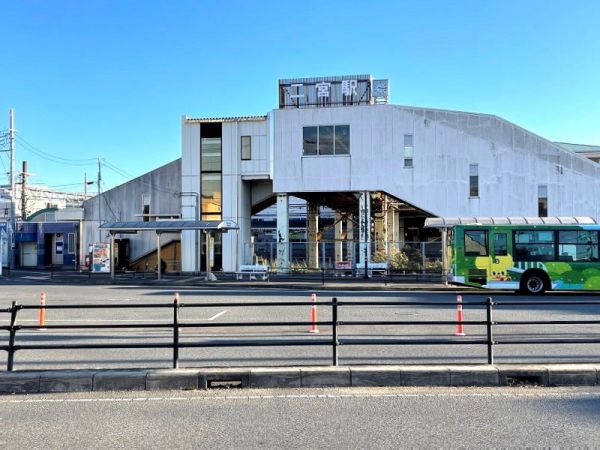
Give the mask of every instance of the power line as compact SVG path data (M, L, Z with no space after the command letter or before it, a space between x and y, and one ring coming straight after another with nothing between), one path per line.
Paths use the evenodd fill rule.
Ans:
M102 161L106 167L110 169L116 173L131 181L131 180L139 178L141 183L163 193L172 195L176 196L180 195L178 191L173 191L166 189L162 187L146 181L143 178L144 175L138 176L134 176L119 168L107 161L103 159Z
M55 163L60 164L71 166L88 166L93 164L93 159L72 159L64 158L57 156L51 154L38 149L19 136L17 136L16 139L21 145L23 149L28 151L36 155L41 158Z

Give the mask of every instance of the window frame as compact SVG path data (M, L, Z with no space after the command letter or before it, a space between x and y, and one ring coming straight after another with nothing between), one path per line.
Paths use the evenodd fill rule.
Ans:
M479 198L480 194L479 183L479 166L478 162L473 164L469 164L469 198ZM473 174L473 171L477 173Z
M521 229L513 230L513 242L512 253L514 261L536 261L545 262L558 261L558 255L557 230L537 230L532 228L530 229ZM543 232L552 233L552 241L544 241L540 240L523 243L519 243L517 237L518 233L524 233L529 232L535 233L534 238L537 233ZM516 248L521 247L525 249L532 247L536 248L535 245L539 250L543 246L552 246L552 255L543 254L541 255L534 255L532 257L528 251L525 255L519 253Z
M242 161L252 160L252 136L248 135L243 135L241 136L240 137L240 156ZM244 151L244 141L246 140L248 144L247 148L249 153L245 154Z
M403 145L404 153L403 151L404 156L403 167L406 168L414 168L414 134L404 134L404 138ZM407 145L407 137L410 137L410 144L412 145Z
M302 127L302 157L315 157L322 156L326 157L337 156L350 156L351 152L350 133L350 124L325 124L321 125L307 125ZM325 154L321 153L320 143L321 137L321 127L332 127L332 153L327 153ZM338 142L336 131L342 127L347 127L348 133L348 145L343 148L347 148L347 152L341 153L337 153L336 149L337 147L336 143ZM316 148L315 153L306 153L305 148L305 130L309 129L314 127L316 130Z
M463 234L464 256L469 257L490 257L489 244L489 229L463 229ZM466 238L468 233L483 233L485 242L483 246L485 250L485 254L478 253L470 251L467 251L467 240ZM482 244L477 241L479 244Z

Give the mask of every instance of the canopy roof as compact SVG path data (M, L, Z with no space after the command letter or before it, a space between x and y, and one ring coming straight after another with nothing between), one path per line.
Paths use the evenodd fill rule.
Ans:
M162 221L142 221L120 222L107 222L100 225L99 229L107 230L112 233L132 233L140 231L156 231L157 233L168 232L179 232L187 230L229 231L227 230L239 229L238 225L232 221L207 221L185 220L166 220Z
M592 217L447 217L443 218L426 218L424 228L450 228L456 225L470 224L493 225L503 224L524 225L592 225L597 223Z

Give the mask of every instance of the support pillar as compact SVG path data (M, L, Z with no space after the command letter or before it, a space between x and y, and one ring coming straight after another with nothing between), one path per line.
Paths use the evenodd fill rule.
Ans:
M335 261L336 263L344 260L344 246L343 237L344 239L343 230L343 224L345 221L345 216L343 216L338 212L336 210L335 217Z
M161 252L160 233L158 232L156 233L157 237L157 279L160 280L161 278Z
M359 261L362 265L371 260L371 234L370 230L371 208L371 200L369 192L365 191L360 193L359 202L359 234L358 238L359 244Z
M115 259L114 255L115 243L115 237L114 233L110 232L110 248L109 252L110 260L110 269L111 279L113 279L114 281L115 275ZM1 265L1 260L0 263Z
M356 262L355 248L354 231L353 221L354 217L352 216L348 216L346 224L346 255L347 260L352 262L352 268Z
M277 194L277 263L278 271L283 272L288 272L290 267L289 228L289 199L287 194Z
M319 268L319 250L318 233L319 205L315 203L308 203L307 208L307 262L308 268Z

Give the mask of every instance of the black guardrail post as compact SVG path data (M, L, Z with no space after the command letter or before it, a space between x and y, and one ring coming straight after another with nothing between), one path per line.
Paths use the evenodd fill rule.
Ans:
M338 366L338 344L339 346L338 337L338 332L337 328L338 320L338 302L337 298L333 298L332 301L332 342L333 366Z
M384 286L387 286L388 284L389 269L387 269L385 270L384 279Z
M179 294L180 293L176 292L174 297L173 304L173 367L174 369L178 368L179 350L179 320L178 316L179 306Z
M18 309L16 301L13 301L10 310L11 315L10 320L9 343L7 362L7 371L13 371L14 361L14 357L15 349L14 347L16 335L16 330L15 326Z
M325 285L325 268L321 268L321 277L322 285Z
M486 308L487 316L486 320L487 336L487 360L488 364L494 364L493 344L494 346L493 337L493 328L492 326L493 312L492 308L493 304L492 298L488 297L486 300Z

